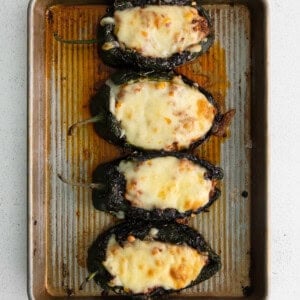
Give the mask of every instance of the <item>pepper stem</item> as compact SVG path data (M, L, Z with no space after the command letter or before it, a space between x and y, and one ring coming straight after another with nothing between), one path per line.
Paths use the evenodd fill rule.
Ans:
M88 188L92 189L96 189L100 190L104 188L104 184L100 183L79 183L71 181L70 181L65 178L60 174L57 174L58 177L63 183L68 184L74 186Z
M58 35L59 34L55 32L54 35L55 40L57 40L59 42L66 44L95 44L101 42L97 39L81 40L68 40L64 39Z
M97 271L91 274L89 274L89 275L81 285L80 284L79 290L83 290L88 282L94 278L98 273L100 271Z
M85 124L100 122L103 118L104 117L100 114L97 115L91 118L81 121L78 122L72 125L68 128L68 134L69 136L73 134L74 129L78 127L78 126L87 125Z

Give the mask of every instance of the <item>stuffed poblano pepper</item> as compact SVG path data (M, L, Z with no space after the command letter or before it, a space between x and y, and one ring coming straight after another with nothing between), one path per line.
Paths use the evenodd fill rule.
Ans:
M123 1L117 0L107 13L100 21L98 38L99 42L99 52L104 62L112 67L128 66L140 69L159 70L168 70L192 60L196 58L207 50L211 45L213 41L213 37L210 19L207 13L200 5L200 1L186 0L141 0Z
M139 296L143 299L149 297L159 297L165 294L176 292L195 285L211 277L220 270L221 266L220 258L210 247L203 238L203 236L188 226L176 223L148 222L122 223L110 229L99 236L90 248L88 252L88 269L91 275L87 279L87 281L93 278L104 290L109 291L111 290L118 294L132 296Z
M93 178L93 182L97 184L93 189L92 196L94 208L111 213L121 218L152 220L169 220L187 217L193 214L197 214L209 207L220 195L220 190L216 187L217 181L223 178L223 171L207 162L199 159L189 154L179 153L144 153L128 156L127 158L119 159L109 163L102 164L94 171Z
M167 73L120 71L113 75L100 89L92 99L90 105L93 118L84 122L80 122L70 127L69 134L78 125L95 121L95 130L102 137L112 143L123 147L143 150L162 151L179 151L188 149L199 145L212 134L216 134L224 120L224 116L219 113L218 107L211 94L185 77L172 72Z

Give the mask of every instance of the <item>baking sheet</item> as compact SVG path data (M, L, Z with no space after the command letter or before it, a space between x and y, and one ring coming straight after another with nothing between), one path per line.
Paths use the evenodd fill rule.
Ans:
M62 1L55 3L48 1L33 1L30 11L31 46L30 55L31 66L29 92L29 151L30 167L29 190L29 232L31 240L29 246L30 294L37 299L70 296L100 296L101 290L92 282L81 292L78 288L88 274L85 265L87 250L98 234L115 222L114 218L93 208L90 190L64 185L56 175L61 174L76 181L91 181L92 170L99 164L120 156L120 150L97 137L92 126L79 128L71 138L66 135L69 125L89 117L89 99L109 76L113 70L102 63L98 56L96 45L68 45L57 42L52 35L56 32L65 39L89 39L95 36L98 19L105 13L106 5L90 3L82 5L75 1ZM222 139L214 137L196 150L197 154L222 167L226 173L221 185L222 195L208 211L190 220L190 225L199 230L217 253L221 255L223 267L217 275L203 283L172 297L194 296L209 297L242 297L253 291L261 295L265 295L265 284L255 285L257 278L252 275L255 269L254 262L262 261L261 274L267 265L264 257L255 260L254 243L260 247L262 255L265 250L265 227L263 220L266 211L255 213L254 204L258 201L266 203L266 198L256 197L266 194L266 186L252 185L257 175L265 182L264 146L260 142L267 142L257 132L253 110L261 112L261 121L265 120L266 99L261 99L261 109L255 108L256 96L264 94L257 92L255 63L260 64L259 53L253 52L253 42L258 38L253 36L253 11L251 6L238 2L227 4L212 1L204 6L212 17L215 33L215 43L208 53L195 61L179 68L179 72L194 80L211 92L220 105L223 112L234 107L237 111L228 138ZM260 221L261 236L257 240L252 224ZM262 162L260 171L256 170L253 160ZM39 28L34 27L39 22Z

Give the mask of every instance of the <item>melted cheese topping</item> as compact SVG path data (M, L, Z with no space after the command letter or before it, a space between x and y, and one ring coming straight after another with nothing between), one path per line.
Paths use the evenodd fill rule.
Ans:
M121 286L126 290L136 293L146 293L152 289L158 287L162 287L167 290L170 289L180 289L184 288L197 278L202 269L206 264L208 258L206 253L201 254L189 246L177 245L153 241L142 241L133 237L121 247L116 241L113 235L109 241L107 250L106 259L103 264L109 273L114 277L109 283L110 286Z
M126 182L126 191L125 198L134 206L149 210L156 208L162 209L171 208L177 209L180 212L191 210L195 211L209 202L209 194L213 187L212 181L205 178L206 169L197 165L186 159L179 159L171 157L161 157L148 160L142 162L130 161L122 161L119 165L119 171L124 175Z
M209 33L209 27L206 19L198 14L197 9L187 6L175 6L159 5L142 7L136 7L114 12L115 24L114 32L119 42L123 44L128 48L133 49L144 56L157 57L169 57L175 53L179 53L185 50L192 52L195 50L199 51L199 48L193 48L194 44L199 44Z
M170 82L159 81L161 82L147 80L124 85L118 88L111 86L110 111L114 114L126 136L128 142L133 145L146 149L155 150L163 149L168 151L188 148L192 143L201 138L211 129L216 113L216 109L199 90L184 83L180 77L176 77Z

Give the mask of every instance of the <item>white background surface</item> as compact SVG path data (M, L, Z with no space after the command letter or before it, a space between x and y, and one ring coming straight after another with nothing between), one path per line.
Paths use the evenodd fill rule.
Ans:
M294 300L300 299L300 174L300 49L300 2L296 0L271 0L269 5L270 27L270 100L269 111L270 121L269 125L271 145L270 152L271 178L270 185L270 221L269 225L270 239L270 274L269 295L268 299L277 300L287 299ZM20 300L27 299L26 284L27 229L26 210L27 201L26 194L26 150L27 146L26 127L27 109L26 86L26 56L27 8L28 0L1 0L0 5L0 96L1 105L0 112L0 229L0 299Z

